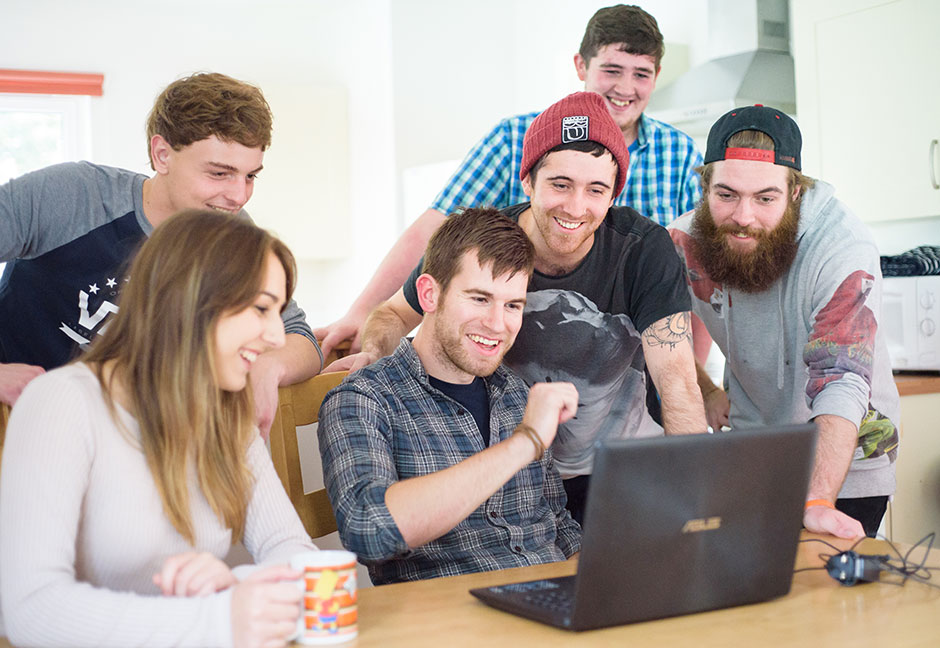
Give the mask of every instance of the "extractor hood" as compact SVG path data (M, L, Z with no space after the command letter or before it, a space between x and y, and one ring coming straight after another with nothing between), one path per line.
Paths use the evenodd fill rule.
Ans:
M734 52L712 57L709 61L690 70L668 85L655 90L646 111L653 117L688 130L690 124L701 124L706 131L717 118L734 107L759 103L777 108L793 116L796 112L793 58L789 51L789 10L787 0L710 0L708 10L708 50L710 54Z

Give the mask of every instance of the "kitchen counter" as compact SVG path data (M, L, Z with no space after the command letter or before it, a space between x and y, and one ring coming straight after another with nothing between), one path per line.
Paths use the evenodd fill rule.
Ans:
M896 373L894 377L900 396L904 396L924 394L940 393L940 372L907 372L903 373Z

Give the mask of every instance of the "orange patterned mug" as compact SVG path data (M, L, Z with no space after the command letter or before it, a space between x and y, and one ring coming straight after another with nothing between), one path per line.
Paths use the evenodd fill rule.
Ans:
M295 633L291 640L308 645L322 645L340 643L350 640L357 636L357 591L356 556L352 552L341 550L324 550L307 552L292 556L290 563L292 568L304 574L297 584L304 592L302 609Z

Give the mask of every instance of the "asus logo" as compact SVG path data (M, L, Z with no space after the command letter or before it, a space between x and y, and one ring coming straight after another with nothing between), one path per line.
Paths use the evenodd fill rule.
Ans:
M721 524L721 517L716 516L712 517L699 519L690 519L682 526L682 533L693 533L718 529Z

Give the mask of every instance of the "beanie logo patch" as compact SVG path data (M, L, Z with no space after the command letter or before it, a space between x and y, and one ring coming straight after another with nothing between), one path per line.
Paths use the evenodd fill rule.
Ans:
M588 116L568 116L562 118L562 143L568 143L588 140L588 126L589 120Z

